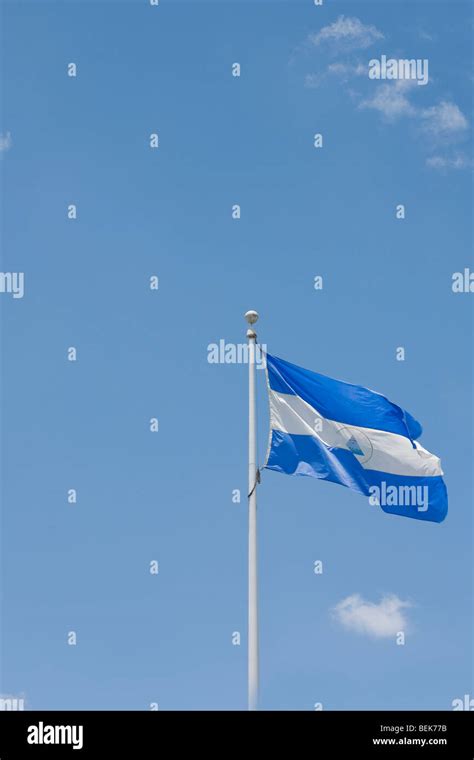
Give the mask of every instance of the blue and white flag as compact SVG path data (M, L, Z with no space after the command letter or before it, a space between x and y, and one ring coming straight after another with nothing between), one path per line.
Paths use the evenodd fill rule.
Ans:
M327 377L302 368L267 354L267 373L270 408L270 440L265 468L283 473L315 477L343 485L367 496L371 504L379 505L385 512L440 523L448 513L447 492L439 459L416 442L422 431L421 425L408 413L377 392Z

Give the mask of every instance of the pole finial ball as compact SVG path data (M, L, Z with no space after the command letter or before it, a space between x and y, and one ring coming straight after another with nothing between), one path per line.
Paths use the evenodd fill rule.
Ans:
M257 312L253 310L249 310L244 315L247 322L251 325L255 324L259 317L259 316Z

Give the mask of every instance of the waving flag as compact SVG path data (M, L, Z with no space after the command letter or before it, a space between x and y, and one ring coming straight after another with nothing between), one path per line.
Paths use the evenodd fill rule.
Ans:
M311 476L343 485L369 497L370 503L381 507L385 512L440 523L447 514L447 493L439 458L424 449L416 440L422 433L421 425L407 412L377 392L315 373L267 354L267 372L270 407L270 439L265 468L288 474Z

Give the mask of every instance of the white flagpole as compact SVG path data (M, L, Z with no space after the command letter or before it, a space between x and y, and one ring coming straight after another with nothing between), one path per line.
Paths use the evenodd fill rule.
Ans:
M249 311L244 315L249 325L247 332L249 355L249 464L248 491L249 524L248 545L248 710L257 710L259 673L258 652L258 606L257 583L257 507L256 488L257 484L256 423L255 366L256 333L251 326L258 320L258 313L254 311Z

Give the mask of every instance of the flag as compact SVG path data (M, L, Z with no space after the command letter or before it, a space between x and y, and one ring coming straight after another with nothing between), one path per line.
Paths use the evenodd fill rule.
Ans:
M370 504L381 507L385 512L433 522L442 522L447 514L447 492L439 458L424 449L416 440L422 433L421 425L407 412L380 394L367 388L326 377L267 354L267 379L270 407L270 437L265 468L283 473L314 477L343 485L368 497Z

